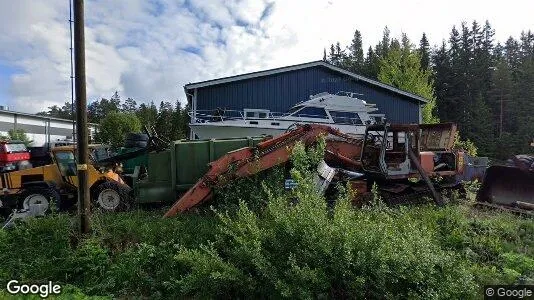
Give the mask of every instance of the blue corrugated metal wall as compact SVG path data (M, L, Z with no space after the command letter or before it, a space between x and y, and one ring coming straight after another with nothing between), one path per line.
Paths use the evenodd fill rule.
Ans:
M419 117L418 104L416 100L361 81L321 66L308 68L271 75L200 88L197 91L197 110L212 110L218 108L223 108L229 110L242 110L246 108L259 108L268 109L274 112L284 112L296 103L309 99L310 95L324 92L335 93L339 91L348 91L363 94L360 98L370 103L376 104L380 113L384 113L390 123L419 123Z

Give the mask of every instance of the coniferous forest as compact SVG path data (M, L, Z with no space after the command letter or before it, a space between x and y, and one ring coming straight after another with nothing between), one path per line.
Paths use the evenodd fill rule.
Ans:
M534 136L534 34L530 30L521 32L518 39L511 37L504 41L494 40L495 31L487 20L484 24L474 21L470 24L464 23L452 27L449 37L440 44L431 46L425 33L415 45L404 33L401 37L392 37L388 28L384 29L382 38L374 47L370 47L364 52L361 33L356 29L350 45L333 44L328 51L324 50L324 59L330 63L370 78L384 82L419 95L431 100L423 115L424 122L457 122L462 140L470 140L477 146L479 155L503 159L513 154L532 152L530 145Z

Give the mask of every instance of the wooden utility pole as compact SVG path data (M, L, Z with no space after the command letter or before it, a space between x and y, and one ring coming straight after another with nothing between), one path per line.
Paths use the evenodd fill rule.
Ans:
M74 16L74 38L75 60L75 84L76 106L77 163L77 174L79 184L78 193L78 210L80 218L80 229L81 233L90 233L90 199L87 178L88 148L87 119L86 79L85 72L85 54L84 31L84 0L73 0Z

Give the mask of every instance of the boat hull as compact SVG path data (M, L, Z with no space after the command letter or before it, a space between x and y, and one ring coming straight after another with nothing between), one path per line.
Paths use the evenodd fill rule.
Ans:
M190 124L190 127L194 134L200 139L232 138L259 136L277 136L286 132L290 126L279 128L257 127L251 127L227 125L212 123L201 123L199 124ZM337 126L334 124L326 124L322 123L322 124L334 127L345 133L357 136L363 136L365 132L365 126L359 126L341 125Z
M190 127L195 134L199 139L229 138L248 137L267 135L277 136L285 132L285 129L277 128L264 128L229 126L215 126L211 124L191 124Z

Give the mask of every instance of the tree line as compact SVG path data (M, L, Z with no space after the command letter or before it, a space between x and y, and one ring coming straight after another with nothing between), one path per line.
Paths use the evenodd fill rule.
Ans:
M125 134L129 132L139 132L143 131L143 126L146 125L153 127L159 136L171 141L185 138L187 134L189 120L188 111L189 107L183 107L178 100L173 103L164 101L161 101L158 108L154 102L137 104L135 100L131 98L122 101L118 92L115 92L109 99L105 98L91 102L87 109L88 121L92 123L96 123L100 125L96 137L96 142L102 142L109 143L113 146L118 147L124 144ZM75 110L70 102L66 102L62 107L56 105L49 107L47 111L37 113L40 115L68 119L75 119Z
M487 20L483 25L474 20L471 24L464 22L457 26L452 27L448 40L444 40L441 44L431 47L425 32L420 39L418 45L414 45L404 33L398 38L392 37L388 28L384 29L382 38L374 47L370 46L364 54L361 32L356 30L350 45L343 47L339 42L331 45L329 51L324 50L323 59L332 64L424 97L430 101L424 110L424 122L430 123L439 121L457 123L463 138L474 143L479 148L479 154L499 158L506 158L515 153L531 152L530 143L534 136L534 35L530 30L521 32L519 40L510 37L503 43L494 40L495 31Z

